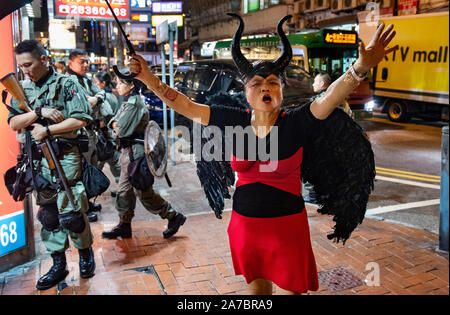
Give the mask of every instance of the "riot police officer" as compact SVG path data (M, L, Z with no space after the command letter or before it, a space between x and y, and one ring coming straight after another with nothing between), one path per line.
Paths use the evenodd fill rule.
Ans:
M114 239L118 237L127 238L132 238L131 222L134 215L134 211L136 204L136 194L145 208L150 212L168 220L168 227L163 233L164 238L168 238L174 235L187 218L182 214L174 210L171 205L152 189L153 179L150 174L138 174L136 180L141 179L145 183L140 183L139 188L135 185L130 177L128 167L132 161L136 161L144 156L144 145L135 139L144 139L144 135L145 129L149 121L149 113L139 94L142 83L136 80L130 80L128 81L116 78L118 93L124 97L124 101L116 115L109 123L109 127L114 129L119 139L119 145L122 149L120 159L121 172L119 182L119 188L116 199L116 209L118 210L120 221L118 225L111 230L102 232L102 237L108 239ZM124 70L121 72L130 74L129 70Z
M8 116L9 127L22 134L24 129L34 127L31 134L34 143L39 142L48 137L60 140L58 146L59 154L58 158L63 169L74 198L74 203L70 203L64 190L56 190L56 177L45 158L39 158L39 152L32 152L34 169L51 184L51 188L35 193L37 203L40 207L37 216L42 225L41 238L46 248L51 254L53 265L49 271L38 280L36 287L40 290L48 289L65 279L68 274L65 252L69 246L69 236L79 252L80 277L87 278L94 276L95 264L92 247L93 239L86 213L88 209L88 202L84 186L81 180L82 174L82 165L80 149L76 144L80 129L92 120L90 115L91 109L78 83L66 76L57 73L49 66L45 49L35 40L27 40L18 44L15 50L17 64L28 78L21 83L33 111L25 112L19 108L18 102L13 98L10 106L15 110ZM27 130L27 137L30 141L26 144L31 145L31 138Z
M102 119L101 112L101 108L106 98L106 93L93 84L91 80L86 76L89 66L89 59L86 52L82 50L76 49L69 54L69 58L67 72L71 77L71 78L79 83L83 90L92 109L92 114L93 120L85 127L89 138L89 151L83 154L88 162L97 167L98 163L95 150L97 142L96 132L99 128L99 123ZM89 209L88 216L91 223L97 221L97 216L93 212L101 210L101 205L89 201Z
M98 152L99 158L98 167L101 171L107 162L114 177L117 184L119 182L120 172L120 167L119 162L120 152L116 148L115 140L110 129L106 128L108 123L117 112L119 108L119 102L116 96L112 92L111 81L111 77L109 73L105 71L100 71L95 74L93 78L93 83L106 93L106 98L101 109L102 119L100 122L100 131L104 139L112 144L111 150L103 150L108 152L108 154L112 153L110 157L102 161L100 158L100 152ZM111 195L115 198L116 192L111 191Z

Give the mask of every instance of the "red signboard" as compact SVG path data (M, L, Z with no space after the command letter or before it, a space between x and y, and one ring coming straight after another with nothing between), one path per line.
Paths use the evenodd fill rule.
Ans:
M418 1L416 0L398 0L398 15L407 15L416 14L417 12L417 7Z
M11 167L17 163L17 156L19 152L19 146L16 139L16 133L8 126L7 119L9 112L0 100L0 133L2 136L2 150L0 150L0 172L3 174ZM13 51L13 40L11 22L11 16L9 16L0 21L0 34L2 34L2 48L0 51L0 78L1 78L15 71ZM0 220L1 222L1 217L23 209L23 203L19 202L15 202L8 192L4 183L2 175L2 179L0 182ZM0 90L4 89L3 85L0 84ZM10 102L10 98L8 98L7 103L9 106Z
M104 0L54 0L55 4L55 17L64 18L77 16L83 19L108 20L113 19L113 15ZM109 0L112 7L119 20L129 20L130 16L130 11L129 0Z

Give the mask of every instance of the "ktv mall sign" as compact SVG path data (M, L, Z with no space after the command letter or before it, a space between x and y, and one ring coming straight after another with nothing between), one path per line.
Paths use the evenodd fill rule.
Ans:
M82 19L97 20L112 20L113 16L105 0L54 0L55 4L55 17L59 18L78 17ZM123 20L128 21L130 18L130 0L109 0L109 2L119 20Z

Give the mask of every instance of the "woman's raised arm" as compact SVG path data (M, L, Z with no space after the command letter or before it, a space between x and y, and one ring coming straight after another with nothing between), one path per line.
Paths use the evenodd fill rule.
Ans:
M204 125L208 125L210 116L210 110L209 106L196 103L190 100L188 97L165 84L154 75L149 68L146 61L139 55L134 54L129 66L131 72L138 74L136 78L143 82L151 90L166 104L180 114L192 120L199 122Z
M395 31L391 32L393 29L393 24L389 25L384 33L383 31L385 26L383 22L378 28L371 42L366 48L362 42L359 44L359 57L346 73L345 73L329 86L325 94L321 97L315 100L311 105L311 111L314 116L319 119L325 119L331 114L336 107L340 105L349 94L351 94L363 78L358 78L359 75L364 74L369 70L374 67L383 59L385 55L393 51L399 47L397 46L387 49L386 48L394 37L396 33Z

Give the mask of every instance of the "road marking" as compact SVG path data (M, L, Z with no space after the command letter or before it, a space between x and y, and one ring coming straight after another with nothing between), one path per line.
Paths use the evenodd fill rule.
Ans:
M436 185L424 183L413 181L399 179L376 175L376 180L387 181L404 184L422 187L424 188L439 189L440 189L440 185Z
M397 173L413 175L417 175L423 177L427 177L436 179L440 179L441 176L424 174L420 173L410 172L406 171L402 171L398 170L385 168L381 167L376 167L377 170L392 172Z
M381 207L376 208L367 210L366 212L366 216L369 216L383 213L396 211L415 208L422 207L441 204L440 203L440 199L432 199L434 200L430 200L415 202L402 204L389 206Z
M414 176L409 175L399 174L388 172L378 171L377 169L377 174L381 174L394 176L399 177L407 178L420 180L422 181L435 182L440 183L440 180L435 179L425 178Z

